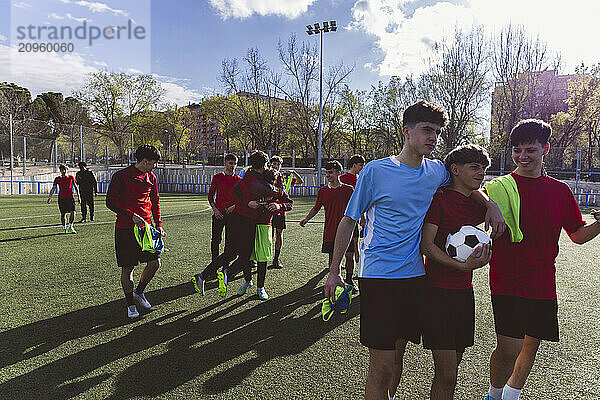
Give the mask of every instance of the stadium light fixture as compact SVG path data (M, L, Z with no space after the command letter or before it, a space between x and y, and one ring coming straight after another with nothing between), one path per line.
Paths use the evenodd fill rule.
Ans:
M319 91L319 109L318 153L317 165L318 175L318 185L321 185L322 181L322 111L323 107L322 103L323 91L323 49L323 32L333 32L337 31L336 20L328 21L323 22L323 28L321 28L319 23L314 23L313 26L307 24L307 33L310 35L319 33L320 39L320 68Z

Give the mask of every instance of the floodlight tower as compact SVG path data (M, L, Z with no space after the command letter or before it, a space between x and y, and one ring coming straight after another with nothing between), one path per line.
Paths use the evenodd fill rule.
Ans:
M319 114L318 149L318 157L317 161L318 177L318 185L322 184L322 96L323 92L322 87L323 63L323 33L332 32L337 31L336 20L322 22L324 23L322 28L319 23L314 23L313 26L307 24L307 31L308 35L316 34L320 34L320 68L319 91L320 95Z

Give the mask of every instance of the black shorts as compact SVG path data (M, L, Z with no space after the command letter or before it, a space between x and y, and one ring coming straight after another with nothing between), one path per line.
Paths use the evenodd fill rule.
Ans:
M473 289L449 289L427 286L424 302L423 319L423 347L432 350L455 350L462 354L465 348L474 345L475 306Z
M133 228L119 228L115 227L115 248L118 267L130 267L135 266L139 263L147 262L159 259L161 253L153 253L146 251L142 251L140 246L135 237L133 232Z
M495 329L496 333L505 336L522 339L527 335L537 339L558 342L559 338L558 317L557 318L558 306L556 299L528 299L515 296L505 295L492 295L492 303L494 315Z
M279 229L283 230L286 229L286 219L285 215L279 215L281 214L277 215L272 216L272 225L273 229Z
M321 252L323 253L332 254L334 249L334 242L323 242ZM350 241L350 242L349 246L345 253L354 253L354 242Z
M75 211L75 204L73 196L68 198L59 198L58 201L59 209L61 214L64 214Z
M359 237L359 229L358 224L356 224L353 231L353 239L358 239Z
M416 344L420 343L422 328L421 318L423 305L423 300L427 284L425 276L404 279L385 279L359 278L360 300L360 340L363 345L369 348L383 350L394 350L396 341L401 338Z

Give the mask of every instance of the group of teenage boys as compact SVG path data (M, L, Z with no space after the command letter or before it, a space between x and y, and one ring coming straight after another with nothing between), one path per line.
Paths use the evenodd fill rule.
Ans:
M403 357L407 342L420 343L433 352L435 373L430 392L430 399L453 399L457 377L457 369L466 348L474 345L474 299L472 285L472 271L490 263L490 281L496 336L496 346L490 358L490 389L485 398L489 400L517 400L534 363L541 340L558 341L558 329L555 266L560 232L563 228L574 243L583 244L600 233L600 212L591 212L596 221L586 226L573 194L567 185L543 174L543 158L549 149L550 126L541 120L525 120L514 126L509 139L516 168L503 182L492 180L484 190L480 189L490 159L481 147L473 145L462 146L450 152L444 162L428 159L447 120L445 109L423 100L407 108L403 116L404 145L400 155L369 162L362 171L337 230L329 274L325 284L325 296L334 301L335 287L344 285L340 264L351 242L355 226L364 213L366 220L359 270L360 304L360 340L369 350L369 365L365 393L365 399L394 399L401 378ZM444 252L445 236L465 225L477 225L483 222L492 226L493 246L482 245L463 263L454 260ZM502 209L512 213L507 230L500 206L487 196L499 187L508 193L497 198Z
M192 277L193 286L198 293L204 294L206 281L217 278L219 295L225 297L228 291L229 283L238 272L243 271L244 281L236 294L244 295L252 284L252 266L257 265L257 295L262 300L268 300L268 294L265 287L267 263L272 262L272 268L282 268L279 258L282 240L282 231L285 227L285 211L291 210L293 203L288 194L289 189L296 179L302 181L295 172L285 174L280 171L282 160L277 156L271 159L262 151L254 151L249 158L250 168L243 169L243 177L235 175L235 167L237 163L237 157L231 153L225 157L225 171L214 175L209 190L209 202L213 210L211 249L213 256L211 263L200 272ZM225 229L225 244L223 253L218 254L223 225ZM275 247L275 256L273 257L272 244L273 226L280 244ZM229 215L228 220L224 222L217 217L224 212ZM288 192L283 188L288 184ZM267 165L270 160L273 168Z
M497 344L490 358L490 388L485 398L489 400L512 400L518 398L532 367L541 340L559 341L558 328L555 266L560 232L563 228L574 243L583 244L600 234L600 212L592 212L596 222L587 225L568 185L544 175L543 158L549 149L550 126L539 120L523 120L511 131L509 140L516 169L504 179L510 183L494 181L481 188L489 158L484 149L474 145L461 146L450 152L443 162L426 158L434 149L441 130L447 123L446 110L430 102L422 101L407 108L403 116L404 145L399 155L372 161L361 170L364 160L354 170L359 175L354 188L340 181L341 164L334 161L325 165L328 185L319 189L315 205L301 222L302 227L324 206L326 215L322 251L329 254L330 271L325 282L324 295L333 302L336 286L355 285L352 279L355 227L364 215L364 239L361 246L358 279L360 294L360 342L369 348L369 364L365 392L365 399L394 399L402 375L403 357L408 341L422 344L433 352L435 373L430 391L430 399L453 399L458 367L466 348L473 345L475 308L472 284L472 271L490 263L490 283ZM237 293L243 295L252 284L251 259L258 265L257 295L264 300L268 298L265 288L266 265L272 258L272 217L293 207L280 172L267 166L269 159L265 153L258 151L249 156L250 166L241 178L233 173L238 159L232 155L225 158L225 171L213 178L209 199L213 212L212 262L192 279L197 292L204 294L206 281L217 277L219 295L226 296L229 281L242 270L245 277ZM159 255L141 251L132 234L132 226L153 222L163 234L156 178L151 172L160 158L160 153L153 146L142 146L136 152L137 163L114 174L107 197L107 207L116 212L115 247L130 318L139 315L134 303L151 308L142 292L160 265ZM451 258L444 250L445 236L465 225L481 225L491 226L492 245L481 245L464 263ZM133 291L133 268L140 262L147 262L137 287ZM491 199L498 186L508 188L507 197L517 202L501 198ZM217 254L223 227L226 231L224 252ZM341 275L341 262L346 259L346 278ZM506 224L501 210L512 214Z
M87 222L87 209L89 206L90 212L90 220L94 222L94 195L97 195L97 182L93 173L87 169L87 164L79 161L78 165L80 169L77 173L75 177L67 174L68 169L66 165L59 165L60 175L55 178L46 203L50 203L53 194L58 190L58 203L63 233L77 233L73 226L75 215L75 201L73 191L77 194L77 199L81 206L82 218L79 222ZM65 216L69 214L68 224Z

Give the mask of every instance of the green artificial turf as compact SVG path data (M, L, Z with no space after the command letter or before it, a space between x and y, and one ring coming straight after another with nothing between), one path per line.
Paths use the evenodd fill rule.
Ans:
M2 300L0 326L0 399L362 399L369 352L359 344L359 297L355 297L347 314L334 316L327 324L319 318L327 256L320 253L323 224L314 223L302 228L296 223L305 216L315 199L297 199L288 220L281 259L285 269L268 271L266 287L271 299L263 303L257 298L254 285L246 296L218 297L215 282L208 283L205 297L195 293L190 283L191 276L204 268L210 260L210 214L205 196L163 195L161 201L168 252L162 258L162 266L145 293L155 309L134 322L128 320L114 256L114 214L106 209L102 195L96 199L96 223L76 224L77 235L61 235L55 196L48 206L44 196L0 197L0 296ZM598 399L600 376L600 271L598 264L598 238L583 246L574 245L563 235L557 265L561 343L543 343L521 399ZM486 267L475 272L476 314L476 345L467 350L460 368L456 399L482 399L488 388L488 360L495 343ZM409 345L405 358L405 371L397 399L426 399L433 372L431 354L419 346ZM229 287L234 294L241 282L239 277ZM322 211L313 220L323 221ZM137 281L141 269L135 271Z

